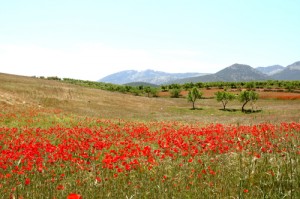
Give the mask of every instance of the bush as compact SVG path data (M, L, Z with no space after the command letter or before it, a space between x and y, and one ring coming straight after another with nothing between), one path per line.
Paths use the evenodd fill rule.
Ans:
M179 89L172 89L170 93L171 93L171 97L174 98L179 98L180 96L180 94L181 90Z

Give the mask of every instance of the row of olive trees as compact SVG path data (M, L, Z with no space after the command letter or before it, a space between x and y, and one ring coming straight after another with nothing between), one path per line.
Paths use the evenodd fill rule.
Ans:
M234 99L238 99L242 104L242 110L244 113L244 108L247 103L250 102L256 102L254 101L258 100L258 93L254 92L256 91L249 90L251 91L242 91L237 97L236 95L229 92L223 91L219 91L215 93L216 99L218 102L222 102L224 111L226 109L226 105L227 105L229 101L233 101Z
M227 88L236 89L240 89L244 88L248 90L254 90L257 88L284 88L292 92L295 89L300 89L300 81L289 81L271 80L263 81L241 82L201 82L193 83L193 82L182 84L178 84L162 85L160 88L146 85L120 85L108 83L91 81L85 80L80 80L68 78L60 78L55 76L53 77L47 77L48 80L53 80L62 81L83 86L88 87L117 92L126 93L130 93L134 95L142 95L147 94L148 97L158 97L158 92L160 91L165 92L170 91L171 97L175 98L179 97L182 89L186 90L190 90L195 87L198 88L204 88L209 89L215 87L226 90ZM45 79L45 77L40 77L41 79Z
M126 93L130 93L137 96L140 95L146 94L149 98L150 96L154 97L158 97L158 95L159 89L156 87L146 86L140 85L140 86L120 85L108 83L91 81L85 80L80 80L68 78L65 78L61 80L68 83L69 83L87 87L94 88L116 92ZM59 80L54 77L52 78L51 76L50 80Z
M245 110L244 108L247 103L250 102L256 102L254 101L258 100L258 93L254 92L256 91L249 90L251 91L242 91L237 97L236 95L229 92L223 91L219 91L215 93L216 100L219 102L222 102L223 108L225 111L227 103L229 102L235 100L233 99L238 99L242 104L242 112L246 111ZM196 100L201 98L203 94L201 91L200 91L195 87L189 91L187 98L189 102L192 102L192 109L195 109L195 104Z
M287 89L290 91L294 89L300 89L300 81L295 81L275 80L269 80L265 81L260 81L240 82L220 82L222 81L216 82L199 82L195 83L191 82L190 83L178 84L162 85L161 87L162 91L166 91L174 89L180 89L189 90L193 88L193 87L210 89L211 88L217 88L224 89L222 88L240 89L244 89L242 88L249 89L269 89L276 88Z

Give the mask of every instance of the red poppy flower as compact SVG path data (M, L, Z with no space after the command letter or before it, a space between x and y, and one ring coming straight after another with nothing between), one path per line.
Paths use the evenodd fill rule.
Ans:
M30 184L30 180L31 179L27 178L25 180L25 185L29 185Z
M82 196L79 194L72 193L68 195L67 199L82 199Z
M60 185L57 186L57 190L64 190L64 186L60 184Z

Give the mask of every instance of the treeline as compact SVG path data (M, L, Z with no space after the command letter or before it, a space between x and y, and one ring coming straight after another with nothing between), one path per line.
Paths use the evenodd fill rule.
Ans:
M235 89L240 90L244 89L251 90L262 89L266 91L275 90L279 92L289 91L290 92L299 92L300 88L300 81L290 81L272 80L262 81L240 82L203 82L179 84L161 85L160 87L156 87L141 85L137 86L125 85L120 85L109 83L99 82L84 80L80 80L68 78L50 77L38 77L43 79L63 81L69 83L87 87L100 89L114 92L118 92L132 94L138 96L142 95L150 97L157 97L159 92L169 92L171 97L179 97L182 90L188 91L195 87L199 89L208 89L215 88L228 90L229 89Z
M300 89L300 81L294 81L274 80L269 80L265 81L260 81L240 82L199 82L195 83L191 82L191 83L178 84L162 85L161 87L163 91L167 91L173 89L180 89L189 90L193 88L193 87L210 89L211 88L217 88L222 89L226 88L237 89L286 89L290 91L297 89Z
M69 83L87 87L91 88L95 88L109 91L116 92L126 93L130 93L137 96L146 94L149 97L155 97L159 96L157 94L159 90L159 88L147 86L140 85L140 86L120 85L108 83L101 82L97 82L84 80L79 80L68 78L63 78L62 81Z

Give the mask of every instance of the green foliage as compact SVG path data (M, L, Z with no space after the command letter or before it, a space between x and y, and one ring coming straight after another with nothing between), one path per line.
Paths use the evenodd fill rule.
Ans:
M226 105L227 105L229 101L231 101L235 99L235 95L231 93L224 91L219 91L215 93L216 100L219 102L222 102L224 111L226 109Z
M147 96L150 97L151 88L148 86L144 88L145 93L147 93Z
M201 82L197 82L195 85L199 88L203 88L204 84Z
M243 103L242 108L243 113L244 111L244 107L248 102L252 102L253 104L257 99L258 101L258 93L257 93L254 91L242 91L239 95L239 101Z
M265 81L260 81L240 82L207 82L185 83L181 85L179 84L164 85L170 89L177 88L181 88L181 87L186 90L190 89L194 87L210 89L211 88L224 88L226 87L234 89L245 89L252 90L256 88L269 88L267 89L278 88L276 89L284 88L288 90L288 91L292 91L295 89L300 89L300 81L295 81L275 80L269 80Z
M240 89L254 90L255 88L274 89L285 89L290 92L297 92L300 88L300 81L290 81L270 80L265 81L240 82L208 82L186 83L182 85L178 84L162 85L161 87L161 91L166 92L170 90L171 96L172 98L176 98L180 97L180 93L182 89L189 90L195 87L198 88L204 88L208 89L213 88L228 88L242 90ZM61 80L65 82L87 87L94 88L116 92L126 93L130 93L134 95L141 95L145 92L149 98L152 94L152 97L157 97L158 90L156 87L149 85L120 85L108 83L83 80L79 80L67 78L62 79L58 77L48 77L47 79L55 80L59 81ZM40 79L45 79L45 77L41 76Z
M191 91L189 91L187 98L188 101L191 102L192 102L192 107L193 105L192 109L195 109L195 102L196 100L201 98L203 94L203 93L199 91L196 87L193 87Z
M208 91L211 87L212 86L208 83L207 84L206 82L205 87Z
M176 89L172 89L170 93L172 98L179 98L180 96L181 89L175 88Z
M143 92L136 87L132 87L129 92L136 96L142 95L140 94Z
M162 92L167 92L168 90L168 86L164 85L161 86Z
M158 97L158 89L156 88L151 88L151 91L150 91L153 97Z
M296 88L296 85L292 82L287 82L285 85L285 89L288 89L286 90L291 91Z
M171 84L167 86L169 87L167 88L172 89L181 89L181 85L179 84Z
M63 81L69 83L87 87L95 88L103 90L114 91L112 92L130 93L136 96L140 95L144 92L147 93L147 94L149 98L151 93L155 98L157 95L158 90L155 88L154 87L141 85L137 86L123 85L119 85L108 83L98 82L82 80L71 79L69 78L64 78Z
M256 85L255 82L247 82L245 85L245 87L249 90L250 90L254 89Z
M183 89L187 91L188 90L194 87L194 83L192 82L188 83L183 84L183 86L181 87L185 88Z
M60 81L62 79L56 76L51 76L46 78L49 80L56 80Z
M143 90L144 88L144 86L143 85L139 85L138 88L139 90Z
M147 86L148 87L144 87L144 92L148 94L147 95L149 98L151 93L152 97L158 97L158 89L153 87Z

